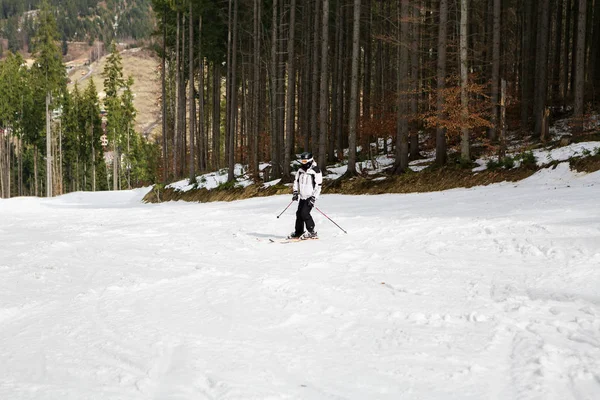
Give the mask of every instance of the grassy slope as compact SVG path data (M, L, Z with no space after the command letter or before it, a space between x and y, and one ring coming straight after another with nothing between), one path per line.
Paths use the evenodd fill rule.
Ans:
M121 52L124 78L131 76L134 78L133 92L135 96L134 105L137 111L136 124L136 131L152 137L160 133L160 107L159 103L160 95L159 59L148 50L138 49L129 49ZM72 81L68 88L72 89L74 82L78 83L80 90L83 90L88 83L88 79L93 79L99 93L103 96L103 82L102 73L105 67L106 56L88 66L83 65L85 58L85 52L80 58L74 61L75 67L69 75Z

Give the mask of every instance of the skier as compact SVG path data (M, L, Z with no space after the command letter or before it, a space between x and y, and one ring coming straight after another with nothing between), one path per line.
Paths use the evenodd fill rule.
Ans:
M299 160L301 165L296 174L293 186L293 201L299 200L298 208L296 215L295 231L290 234L289 239L317 239L317 233L314 229L315 225L314 221L310 214L321 191L321 187L323 179L322 174L315 160L314 162L312 153L308 152L304 152L300 156ZM306 232L303 230L306 224Z

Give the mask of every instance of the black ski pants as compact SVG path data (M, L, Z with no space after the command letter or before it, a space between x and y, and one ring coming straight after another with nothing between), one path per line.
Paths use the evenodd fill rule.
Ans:
M306 225L306 230L313 232L315 224L313 219L310 214L313 207L310 204L308 200L299 200L298 211L297 209L296 215L295 234L302 234L304 231L304 225Z

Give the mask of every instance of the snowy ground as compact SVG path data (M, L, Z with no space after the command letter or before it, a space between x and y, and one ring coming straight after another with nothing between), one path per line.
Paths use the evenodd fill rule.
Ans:
M539 167L547 166L556 161L567 161L569 158L600 154L600 142L591 141L573 143L569 145L555 148L542 148L531 151ZM195 184L188 179L179 180L166 187L185 192L197 188L213 189L228 181L228 169L221 170L204 174L197 177ZM380 154L372 160L361 161L356 163L356 169L361 173L368 175L380 174L387 168L394 164L395 160L394 155ZM254 183L246 167L236 163L234 170L237 186L246 187ZM324 177L325 180L334 180L345 174L347 170L347 163L341 163L334 165L327 165L327 173ZM424 153L426 158L409 162L409 168L413 171L417 172L424 169L434 162L435 158L432 154ZM476 160L477 167L473 168L473 172L485 171L490 160L498 161L497 155L487 155ZM508 151L506 155L515 158L514 165L519 168L521 162L518 157L523 154L523 149L515 148ZM554 129L553 138L558 139L563 135L569 135L568 131ZM279 183L280 178L263 184L266 187ZM258 166L261 171L270 164L262 163ZM297 169L299 163L293 160L292 167L295 163ZM379 177L378 181L386 177ZM600 120L600 115L596 118Z
M523 182L421 194L366 196L323 195L316 205L349 232L345 234L318 212L314 213L321 240L288 244L270 243L268 238L280 238L292 230L294 214L291 208L279 219L274 217L292 200L287 195L225 203L181 203L141 204L144 190L102 193L76 193L49 200L20 198L0 202L0 400L168 399L599 399L600 395L600 174L574 175L565 162L552 170L543 170Z

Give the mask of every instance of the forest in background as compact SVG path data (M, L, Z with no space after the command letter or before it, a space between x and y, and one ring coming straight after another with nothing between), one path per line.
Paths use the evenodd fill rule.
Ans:
M493 151L502 163L509 140L522 139L536 144L549 140L549 125L557 118L570 117L574 135L592 135L591 117L597 110L600 91L599 45L600 33L600 0L381 0L170 0L97 2L46 0L46 13L34 9L36 3L21 5L21 16L10 7L18 2L1 0L4 36L10 19L35 21L30 44L36 62L30 70L10 50L2 63L0 173L3 197L82 190L118 189L131 186L132 157L130 123L136 111L129 109L127 96L135 96L126 77L117 77L112 112L104 116L89 116L89 109L100 110L110 103L91 98L86 106L75 101L78 95L64 90L64 65L59 50L66 31L59 21L70 13L68 3L82 22L98 18L98 9L108 10L120 19L124 10L152 10L152 35L143 36L162 61L159 69L162 134L158 146L141 141L134 185L189 177L192 182L202 172L227 168L229 182L234 182L235 163L246 165L255 182L282 178L283 184L291 179L295 154L305 150L312 151L321 166L341 162L348 163L348 176L356 175L355 161L374 158L379 150L396 156L390 174L407 173L409 161L422 157L423 149L434 153L437 167L456 162L469 168L478 150ZM78 150L66 161L55 156L74 144L63 142L75 137ZM71 129L71 136L53 137L52 130ZM112 24L112 39L118 38L122 24ZM104 157L100 151L103 131L107 133ZM54 25L52 33L41 27ZM259 163L270 164L261 170Z
M269 177L289 180L295 153L311 149L321 165L344 159L344 149L349 149L349 174L354 174L354 160L373 156L370 144L391 139L387 151L396 155L395 173L406 172L409 160L419 158L422 145L435 148L436 165L444 165L455 150L459 161L469 166L474 145L497 149L500 158L504 157L507 131L541 142L548 139L548 127L555 117L573 116L574 132L583 134L590 112L597 108L600 91L599 47L600 33L600 0L393 0L278 0L178 1L152 0L163 42L159 53L163 60L163 117L162 168L165 181L227 166L232 181L235 162L247 165L254 177L259 180L259 160L271 161Z
M60 35L57 17L60 13L45 0L34 14L35 28L30 47L32 62L28 64L20 52L9 52L0 63L0 195L4 198L15 196L51 196L76 191L116 190L135 187L156 181L158 147L148 141L134 129L136 111L134 106L133 79L123 75L122 58L113 40L102 74L104 91L101 99L93 79L89 79L85 88L75 83L71 91L67 89L67 69L60 46Z
M151 5L151 0L49 0L50 5L57 22L58 35L62 44L63 56L68 52L68 43L72 41L92 43L96 41L103 42L105 49L110 48L111 41L140 41L149 40L154 29ZM0 28L1 36L7 39L7 48L1 50L9 50L14 53L21 51L28 51L36 29L36 14L43 0L0 0Z

